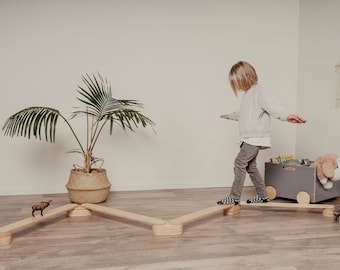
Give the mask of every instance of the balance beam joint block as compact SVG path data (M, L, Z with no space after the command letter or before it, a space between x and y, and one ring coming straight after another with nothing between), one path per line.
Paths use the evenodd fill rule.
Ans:
M241 209L240 205L237 205L233 206L229 208L224 209L223 211L223 215L228 215L226 216L234 215L240 213Z
M90 216L92 215L92 211L83 207L83 206L80 205L75 208L67 212L67 217L79 217Z
M4 245L8 245L10 244L12 239L11 232L7 231L9 232L0 232L0 246Z
M172 224L168 222L164 224L156 224L152 225L152 231L154 236L178 236L183 234L183 225L181 224Z

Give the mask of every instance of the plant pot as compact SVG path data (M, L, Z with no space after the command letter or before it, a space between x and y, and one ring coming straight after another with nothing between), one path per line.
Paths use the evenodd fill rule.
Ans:
M104 202L108 198L110 191L111 184L108 180L105 169L93 169L91 173L85 173L79 169L72 169L70 173L69 179L66 187L68 191L69 198L71 202L82 204L83 203L99 203Z

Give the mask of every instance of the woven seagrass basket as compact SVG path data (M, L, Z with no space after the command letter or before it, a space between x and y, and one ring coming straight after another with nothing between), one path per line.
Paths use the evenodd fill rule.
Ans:
M76 203L80 204L85 203L100 203L106 201L108 197L110 192L111 184L108 179L105 169L93 169L91 173L85 173L79 169L72 169L70 173L69 179L66 185L70 201Z

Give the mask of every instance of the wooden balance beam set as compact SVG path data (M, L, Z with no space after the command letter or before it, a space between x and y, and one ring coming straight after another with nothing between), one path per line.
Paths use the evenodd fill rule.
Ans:
M334 217L334 205L316 204L279 203L275 202L247 204L247 203L243 201L238 205L218 205L207 208L167 221L152 217L137 214L130 212L114 209L108 207L95 204L86 203L81 205L75 204L69 204L53 209L43 216L32 217L1 227L0 228L0 245L10 245L12 238L12 233L22 229L26 227L66 213L66 216L70 217L77 216L87 216L92 215L92 212L96 212L115 217L152 226L152 232L154 236L177 236L183 234L183 227L185 225L221 212L225 215L234 215L240 212L241 207L261 207L284 208L317 209L321 209L323 216L330 217Z

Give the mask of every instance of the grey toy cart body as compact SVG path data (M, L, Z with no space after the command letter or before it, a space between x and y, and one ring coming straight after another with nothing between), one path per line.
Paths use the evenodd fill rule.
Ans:
M265 165L265 182L268 194L271 200L277 197L296 200L300 203L315 203L335 198L340 196L340 181L334 181L333 189L325 190L321 184L316 174L316 169L308 166L299 165L295 165L276 164L268 162Z

